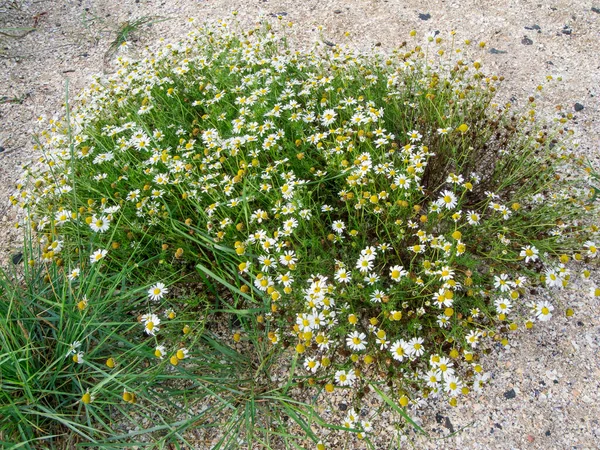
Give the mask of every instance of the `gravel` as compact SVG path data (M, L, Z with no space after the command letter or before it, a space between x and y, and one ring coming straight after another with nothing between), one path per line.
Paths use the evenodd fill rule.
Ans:
M154 43L157 37L176 38L182 32L181 21L190 16L205 19L227 18L235 8L242 24L251 24L271 14L296 23L289 38L308 44L317 40L351 44L361 51L370 51L378 43L387 50L407 39L409 30L416 29L420 36L437 29L443 37L455 28L458 40L486 41L491 50L480 55L487 70L507 77L499 99L505 101L512 97L517 106L525 105L530 94L548 115L560 103L578 111L575 127L580 144L578 152L589 157L599 168L600 128L599 106L600 64L597 45L600 40L600 4L592 7L584 0L554 0L550 2L506 0L501 2L443 0L428 2L426 14L417 0L377 1L339 0L200 1L164 0L17 0L0 7L0 27L37 27L19 39L0 35L0 198L0 264L12 264L22 245L19 231L13 226L19 217L7 200L20 173L20 167L34 157L30 132L34 119L41 113L51 117L65 100L67 82L71 95L87 84L94 73L111 70L104 57L120 23L147 15L170 19L139 30L132 50ZM419 449L595 449L600 441L600 330L599 301L587 294L592 281L576 278L572 287L562 292L553 320L527 331L517 331L508 348L495 351L483 358L483 365L491 374L493 383L478 396L473 393L454 408L444 402L430 401L412 416L431 436L426 438L408 430L395 441L394 415L385 413L379 422L375 448L390 448L411 442ZM335 393L328 405L319 405L325 417L339 417L342 403L348 405L342 390ZM331 435L327 440L331 448L365 448L365 444L354 437ZM534 90L548 75L561 76L564 81L552 84L541 93ZM366 408L371 412L380 401L366 396ZM575 315L567 320L562 313L567 305L575 309ZM531 36L523 35L523 29L530 30ZM197 448L210 448L199 442ZM600 283L596 273L594 283Z

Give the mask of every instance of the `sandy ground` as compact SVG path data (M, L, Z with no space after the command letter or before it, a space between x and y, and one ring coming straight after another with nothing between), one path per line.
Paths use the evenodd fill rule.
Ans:
M16 212L9 207L7 199L23 165L33 157L31 131L34 119L41 114L52 116L65 100L67 80L71 94L85 86L91 75L109 69L104 56L121 23L148 16L169 20L142 27L133 37L133 50L154 43L158 37L178 38L184 18L213 19L229 17L234 9L242 23L256 23L261 17L280 15L295 23L292 39L307 45L321 37L336 43L347 42L366 52L375 48L390 49L407 39L409 30L416 29L420 35L437 30L444 36L456 29L458 39L488 42L481 56L487 70L507 77L501 97L522 106L547 75L560 76L564 80L545 89L538 101L549 107L562 103L565 110L575 114L580 151L595 160L600 169L600 0L542 0L530 1L440 0L436 1L396 0L305 0L301 1L261 0L61 0L0 0L0 47L0 199L0 262L8 264L22 243L14 227ZM492 373L493 383L481 397L472 397L455 408L432 404L419 418L434 439L418 438L413 443L414 448L549 449L600 449L600 321L598 301L588 296L590 281L577 281L563 300L575 308L576 314L570 320L560 317L530 332L518 334L509 350L499 350L483 362ZM11 26L36 28L22 37L9 37L5 33L21 35L27 30L7 31ZM345 448L363 448L354 441L345 443ZM449 439L434 440L459 430Z

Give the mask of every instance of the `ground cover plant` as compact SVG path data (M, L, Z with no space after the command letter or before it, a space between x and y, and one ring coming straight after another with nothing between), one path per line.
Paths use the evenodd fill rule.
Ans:
M260 445L270 448L324 448L323 435L346 429L368 443L377 427L377 411L361 416L361 399L372 394L411 424L409 411L431 398L442 398L454 404L490 379L479 357L494 341L507 345L510 333L571 310L553 292L568 288L575 262L590 262L597 256L598 229L592 222L598 211L592 174L570 144L569 116L558 111L553 124L537 121L534 96L522 112L493 102L502 77L483 74L477 48L466 53L453 37L428 36L422 43L415 35L389 54L361 54L347 47L322 44L308 51L293 50L286 40L286 24L242 30L227 22L193 28L182 43L165 43L136 60L119 55L117 73L95 79L62 118L42 119L36 148L42 156L26 173L11 201L27 211L26 228L36 238L23 266L37 277L22 302L16 275L4 275L3 294L9 299L3 353L14 373L3 373L3 379L19 380L2 402L24 425L3 424L4 439L60 435L64 432L48 423L62 423L82 441L110 445L139 439L220 448ZM43 336L42 343L53 351L29 357L50 396L47 413L32 412L31 377L17 372L24 363L16 338L22 317ZM342 390L353 406L336 420L324 421L313 406ZM63 325L48 328L39 322L47 310ZM69 382L60 382L44 373L56 365ZM546 300L531 300L530 290L547 289Z

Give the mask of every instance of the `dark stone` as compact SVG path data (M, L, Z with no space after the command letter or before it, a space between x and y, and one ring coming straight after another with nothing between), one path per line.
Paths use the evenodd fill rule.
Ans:
M287 16L287 12L280 12L276 13L272 13L268 14L270 16L276 18L279 16Z
M506 54L507 52L508 51L500 50L499 50L495 48L491 48L489 51L490 54Z
M23 253L21 252L17 252L11 256L12 263L16 265L23 261Z
M577 324L579 326L584 326L584 323L582 321L578 321Z
M553 379L554 384L558 384L559 382L559 381L555 379L554 381Z
M574 108L575 111L578 112L584 109L584 105L583 105L579 103L575 103Z
M6 149L2 146L0 146L0 153L4 152L5 150Z
M338 408L342 411L346 411L348 407L347 404L343 403L339 403L338 406Z
M333 11L335 14L339 14L343 12L341 11L343 10L337 9Z
M516 397L516 393L514 389L510 389L512 390L507 391L503 394L506 399L513 399Z
M444 427L445 427L451 432L449 433L454 433L455 431L455 430L452 423L451 423L449 418L447 416L445 420Z
M545 436L550 436L551 434L550 430L548 430L545 432Z
M419 19L426 21L430 19L431 17L432 16L428 13L424 13L426 14L419 13Z
M561 33L565 34L566 35L571 35L572 33L572 31L569 26L565 25L561 31Z
M593 12L600 14L600 8L594 7L592 7L591 10Z
M436 413L435 417L436 421L438 424L442 424L444 417L444 416L439 413Z
M541 30L541 27L539 25L535 24L531 26L525 26L524 28L528 30Z
M327 40L323 40L323 43L330 47L334 47L335 45L336 44L332 42Z
M503 429L501 425L502 424L496 423L495 422L494 427L495 427L499 429Z
M524 45L532 45L533 43L533 41L529 38L526 36L525 35L521 41L521 43Z

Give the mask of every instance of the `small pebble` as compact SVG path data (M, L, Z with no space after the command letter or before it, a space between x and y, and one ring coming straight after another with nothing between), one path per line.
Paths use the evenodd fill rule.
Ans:
M20 263L23 259L23 253L21 252L19 252L12 255L11 258L12 261L15 265Z
M6 149L2 146L0 146L0 153L4 152L5 150Z
M495 48L491 48L489 51L490 54L506 54L507 52L508 51L500 50L499 50Z
M532 45L533 43L533 41L529 38L526 36L525 35L521 41L521 43L524 45Z
M418 18L424 21L429 20L431 17L432 16L428 13L424 14L420 13Z
M449 418L450 417L446 417L444 424L444 428L445 427L451 432L449 433L454 433L455 431L454 427Z
M525 26L524 28L528 30L538 30L538 32L541 32L541 27L539 25L535 24L531 26Z
M507 391L503 394L506 399L512 399L516 397L516 393L514 389L510 389L512 390Z
M591 10L593 12L600 14L600 8L594 7L592 7Z
M339 14L343 12L341 11L343 10L337 9L333 11L335 14Z
M584 109L584 105L583 105L579 103L575 103L574 108L575 111L578 112Z

